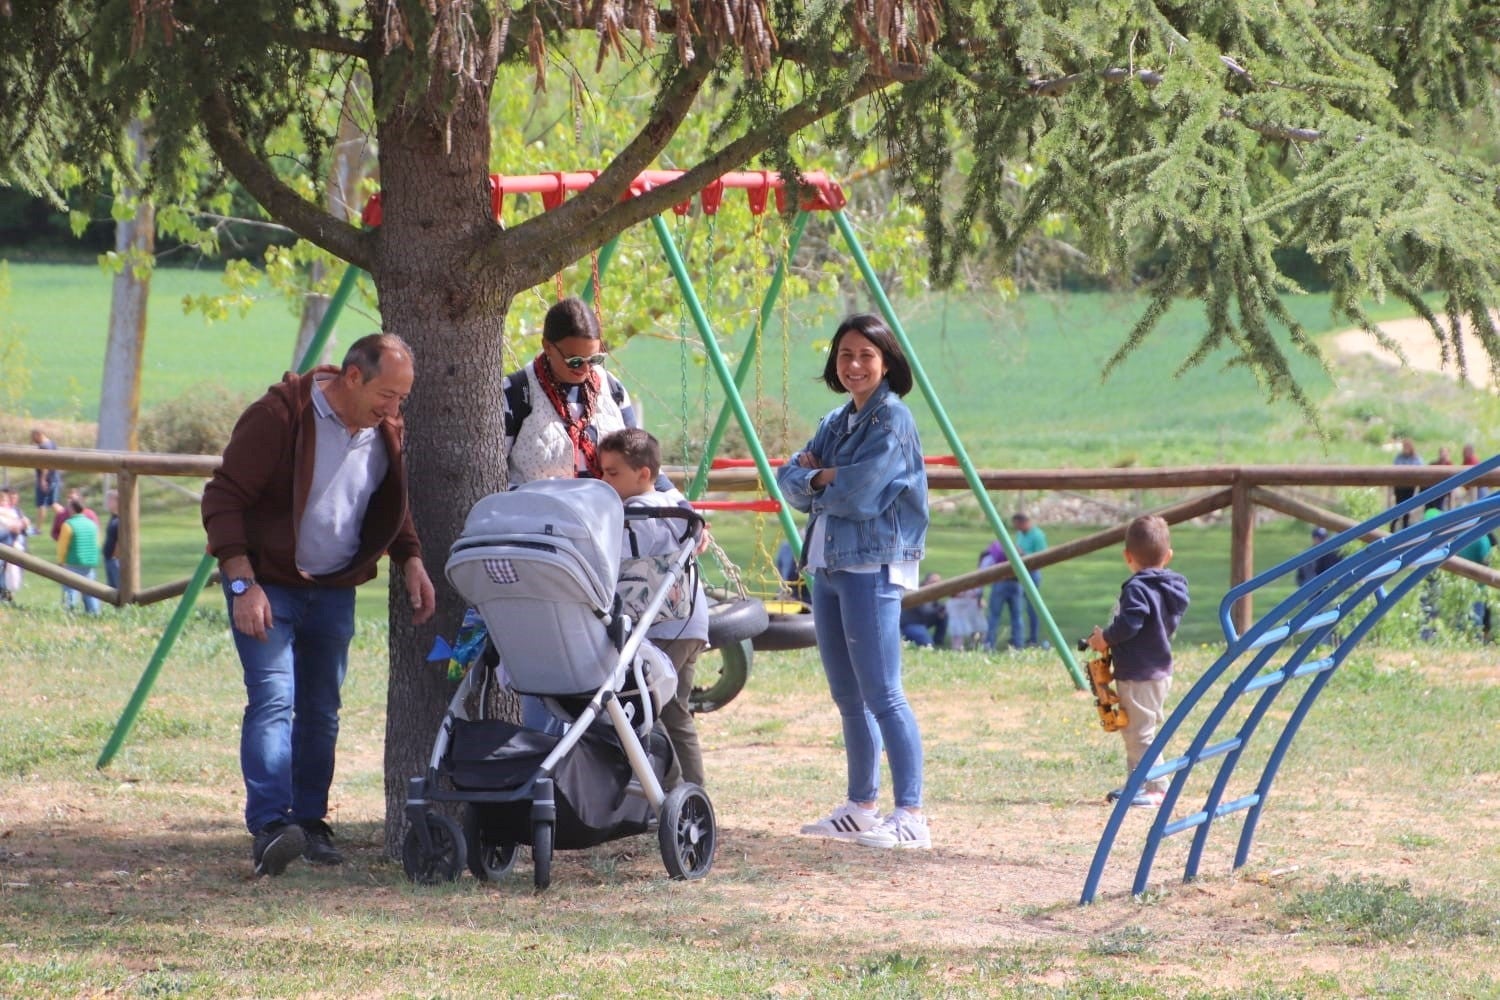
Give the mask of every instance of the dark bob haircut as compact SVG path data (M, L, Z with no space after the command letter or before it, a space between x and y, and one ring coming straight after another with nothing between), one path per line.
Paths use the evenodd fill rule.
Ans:
M886 371L885 378L892 392L901 398L910 392L914 384L910 365L894 336L883 320L871 314L855 314L842 321L833 336L821 380L835 393L847 392L837 375L837 358L840 343L845 334L852 332L859 334L868 340L882 352Z
M569 297L556 302L546 313L543 325L543 338L545 342L554 343L573 337L581 337L589 339L600 339L600 328L593 310L578 297Z

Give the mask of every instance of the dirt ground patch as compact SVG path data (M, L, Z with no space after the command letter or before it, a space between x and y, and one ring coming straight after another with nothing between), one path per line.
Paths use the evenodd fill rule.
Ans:
M966 658L955 681L942 654L913 657L912 699L924 726L935 849L930 852L881 852L799 836L796 828L837 802L843 780L836 716L802 659L795 678L770 677L700 723L722 838L713 874L692 886L667 883L653 837L633 838L557 856L552 891L533 897L526 860L505 883L456 896L412 891L382 850L381 713L348 712L334 792L334 820L351 863L333 873L297 867L275 882L250 880L231 727L200 745L203 777L143 778L129 761L106 772L10 781L0 811L0 900L46 899L48 907L83 920L166 920L232 941L253 933L244 916L290 896L297 914L384 914L419 927L455 921L474 928L607 923L656 928L663 938L718 952L761 951L807 961L870 961L872 956L924 956L941 966L931 975L972 983L975 969L1005 963L1009 982L1065 990L1113 962L1126 982L1152 983L1166 995L1227 995L1296 977L1321 976L1328 996L1358 993L1410 949L1458 974L1477 975L1496 954L1490 941L1370 947L1334 941L1285 916L1286 900L1335 876L1410 881L1415 892L1480 900L1495 887L1500 777L1490 754L1451 781L1428 781L1414 751L1383 760L1322 747L1288 760L1245 869L1231 870L1238 822L1223 822L1211 838L1198 881L1181 883L1186 844L1168 841L1152 872L1150 894L1138 900L1129 891L1151 814L1130 813L1095 905L1076 905L1107 812L1101 792L1118 780L1117 739L1098 731L1089 700L1068 690L1055 659ZM1433 683L1500 687L1500 666L1480 655L1430 665ZM819 996L809 984L790 982L770 993ZM1493 738L1495 722L1470 722ZM152 963L127 947L123 960Z
M1417 371L1439 374L1482 388L1494 391L1497 385L1497 374L1471 324L1466 322L1461 329L1461 345L1468 372L1460 368L1457 355L1449 345L1446 356L1444 345L1436 336L1427 322L1418 317L1384 321L1376 325L1400 348L1400 355L1393 352L1363 330L1354 328L1332 335L1331 342L1340 354L1369 356L1383 364L1394 367L1408 366Z

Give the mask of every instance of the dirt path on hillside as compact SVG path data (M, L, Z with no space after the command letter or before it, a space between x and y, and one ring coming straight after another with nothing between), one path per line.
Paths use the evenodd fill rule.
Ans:
M1425 320L1413 317L1382 322L1376 325L1400 348L1405 364L1414 370L1445 375L1456 380L1463 378L1457 358L1450 349L1450 356L1444 359L1443 346ZM1392 367L1402 367L1403 359L1379 343L1364 330L1353 327L1333 335L1332 342L1337 353L1345 355L1365 355ZM1487 359L1483 346L1468 323L1463 325L1461 343L1464 356L1467 363L1467 383L1493 391L1497 384L1496 372Z

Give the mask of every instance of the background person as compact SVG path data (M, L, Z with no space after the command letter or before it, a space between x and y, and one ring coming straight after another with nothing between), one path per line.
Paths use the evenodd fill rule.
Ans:
M1296 580L1299 587L1306 584L1337 564L1342 558L1341 552L1334 550L1298 567L1296 573ZM1316 526L1311 529L1311 546L1317 546L1328 538L1329 531L1321 526Z
M1413 439L1407 437L1401 439L1397 453L1393 460L1393 464L1399 466L1422 466L1424 462L1416 450ZM1398 505L1414 496L1419 488L1414 486L1394 486L1393 491L1393 506ZM1405 527L1419 519L1410 512L1391 521L1390 531L1395 531Z
M60 525L57 534L57 561L67 569L91 580L96 579L96 569L100 556L99 530L96 520L87 517L81 500L76 497L69 500L65 518ZM62 589L63 607L70 612L75 608L81 591L63 584ZM97 615L101 609L99 599L85 592L81 597L86 614Z
M35 470L35 496L37 517L33 523L32 534L36 533L53 513L54 506L61 500L62 480L61 472L57 469L38 466ZM31 440L36 447L45 451L55 451L57 446L39 427L31 430Z
M0 490L0 541L18 549L25 550L31 522L22 512L19 506L19 496L17 490L5 488ZM17 564L0 561L0 600L11 601L21 585L21 567Z
M801 828L801 833L853 841L876 848L930 848L932 839L922 807L923 765L920 731L902 685L900 611L903 591L915 588L929 519L925 467L915 420L901 399L914 386L910 366L893 335L879 318L864 313L844 319L833 336L821 380L835 393L849 393L851 401L824 417L810 442L779 469L776 480L792 507L810 514L804 560L815 577L811 587L817 643L831 693L842 720L847 772L847 800L824 818ZM882 819L876 810L882 744L887 755L894 787L895 809Z
M947 644L948 628L948 617L947 602L942 599L937 599L901 609L900 624L902 637L916 646L945 648ZM921 586L926 587L941 580L940 574L935 572L925 575Z
M83 514L94 523L97 528L100 524L98 516L87 504L81 489L74 487L67 490L66 499L57 503L53 504L50 536L55 542L59 537L63 522L73 515L69 505L75 500L81 502Z
M320 864L341 864L326 817L339 726L340 694L354 628L355 587L376 576L378 560L387 553L400 565L414 625L427 621L436 603L408 506L401 409L415 379L411 349L394 334L370 334L350 345L340 369L325 365L303 375L289 373L239 417L216 473L205 488L201 507L210 551L218 560L247 692L239 755L246 789L245 822L253 836L252 859L255 875L279 875L298 855Z
M1046 535L1026 512L1017 511L1012 518L1015 545L1023 558L1044 551L1048 544ZM1039 618L1037 609L1026 595L1019 581L1016 586L1017 601L1024 604L1027 623L1025 646L1032 647L1040 645ZM1040 591L1042 576L1040 569L1024 570L1029 572L1034 586ZM1019 573L1024 567L1018 567ZM1013 637L1016 632L1013 625Z
M107 583L113 588L118 589L120 582L120 562L117 555L118 551L120 524L118 496L118 489L109 489L106 494L106 507L110 517L104 534L103 554Z
M986 627L984 646L992 650L998 650L1001 616L1008 613L1010 617L1011 644L1017 647L1021 644L1019 596L1019 585L1013 580L996 580L990 587L986 603ZM1008 556L999 540L994 540L982 551L976 565L981 569L1008 562Z

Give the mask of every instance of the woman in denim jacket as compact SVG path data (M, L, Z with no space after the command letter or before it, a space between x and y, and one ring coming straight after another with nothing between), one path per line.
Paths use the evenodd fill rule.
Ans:
M920 442L912 414L901 399L914 385L910 367L892 333L879 318L864 313L844 320L834 335L822 379L835 393L849 393L853 400L825 417L809 444L785 463L776 477L783 495L794 508L811 514L802 557L813 574L812 603L818 647L832 695L842 719L848 771L848 801L801 832L885 848L929 848L932 842L922 808L922 751L919 729L902 687L900 614L903 591L916 587L928 520L926 477ZM895 792L895 810L882 819L876 810L881 744L888 754Z

